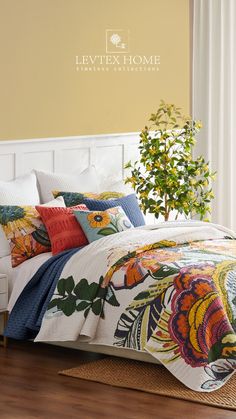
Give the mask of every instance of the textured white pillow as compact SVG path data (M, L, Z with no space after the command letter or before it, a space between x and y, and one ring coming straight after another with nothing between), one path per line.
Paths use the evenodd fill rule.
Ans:
M32 172L26 175L21 176L11 181L0 181L0 205L38 205L40 202L39 193L37 187L37 181L35 173Z
M40 204L40 206L45 207L63 207L65 208L66 206L64 200L65 199L61 196L58 197L44 204Z
M11 252L9 243L1 226L0 227L0 258L6 256L10 255ZM66 207L65 205L64 198L60 196L41 206L52 207Z
M131 184L124 184L126 183L122 180L121 180L114 183L108 185L108 189L107 190L116 192L120 192L125 194L128 195L136 192L134 190L130 185Z
M66 174L45 172L41 171L35 170L37 177L39 188L41 200L44 203L52 199L52 191L57 190L65 192L78 192L76 191L85 192L99 192L98 178L96 170L94 166L90 166L85 170L81 173Z

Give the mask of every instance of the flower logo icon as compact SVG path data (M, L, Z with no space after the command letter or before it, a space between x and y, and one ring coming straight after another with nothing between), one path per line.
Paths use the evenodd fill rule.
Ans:
M129 42L129 30L117 29L109 29L107 30L106 31L106 52L109 53L124 53L128 52Z
M111 43L117 47L115 48L120 48L124 49L126 45L124 44L126 43L122 43L122 40L120 36L116 33L114 33L110 38Z

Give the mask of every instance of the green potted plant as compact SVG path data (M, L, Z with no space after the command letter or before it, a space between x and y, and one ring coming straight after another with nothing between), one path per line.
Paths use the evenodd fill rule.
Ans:
M145 126L140 135L140 159L132 165L129 161L125 167L131 169L131 174L126 179L125 183L130 183L136 192L142 209L145 215L147 211L154 214L157 219L162 214L165 220L168 220L172 211L175 210L175 219L178 219L179 214L183 214L187 217L193 217L197 215L202 219L206 219L207 215L211 212L210 203L214 196L211 186L211 181L214 180L215 173L211 172L209 167L209 163L201 156L194 159L191 151L196 143L195 135L200 129L202 125L199 121L195 121L183 115L181 109L172 104L168 104L162 101L156 113L153 113L150 118L151 124L149 127Z

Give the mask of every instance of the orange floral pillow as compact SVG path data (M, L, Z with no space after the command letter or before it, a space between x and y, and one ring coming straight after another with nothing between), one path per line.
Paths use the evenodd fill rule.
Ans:
M46 229L38 212L35 207L29 206L0 206L0 223L9 242L11 250L11 259L13 268L17 266L26 260L35 256L41 253L48 252L51 250L51 244Z

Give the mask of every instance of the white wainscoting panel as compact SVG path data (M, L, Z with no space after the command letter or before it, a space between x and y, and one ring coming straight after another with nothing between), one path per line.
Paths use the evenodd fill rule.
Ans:
M133 162L139 159L139 133L122 133L118 134L68 137L33 139L21 140L0 141L0 180L11 180L21 175L28 173L33 169L53 172L70 173L82 171L90 165L95 165L101 186L101 190L108 190L110 185L123 179L129 175L129 171L124 169L124 164L130 160ZM151 223L156 222L153 214L146 215L146 221ZM162 217L157 221L163 221Z
M3 154L2 155L0 151L0 179L7 180L7 181L13 179L15 176L15 154L12 152L7 153Z
M50 151L39 151L25 152L23 155L23 165L25 173L29 172L34 169L41 170L50 171L54 171L54 154L53 150L48 150Z
M128 160L136 160L138 156L139 133L120 133L122 134L101 135L55 138L30 139L24 140L0 141L0 180L10 180L16 177L27 173L34 169L53 172L70 173L77 171L82 171L92 164L96 167L99 177L104 185L104 188L110 184L125 178L124 165Z
M75 167L80 168L78 169L82 171L84 170L89 166L90 162L90 149L89 147L85 148L80 147L82 148L74 148L63 150L63 152L60 157L60 162L59 159L59 153L57 154L57 158L58 157L55 171L61 171L60 167L62 168L63 166L63 172L69 173L73 173L75 169Z

